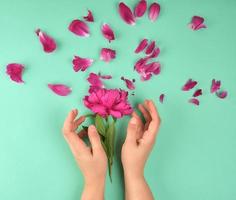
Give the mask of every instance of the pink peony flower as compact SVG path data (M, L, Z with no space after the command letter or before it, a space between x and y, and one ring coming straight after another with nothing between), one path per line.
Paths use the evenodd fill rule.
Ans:
M109 89L101 88L94 91L87 96L84 97L83 102L84 100L84 105L95 113L98 114L103 117L106 117L110 115L116 118L120 118L125 115L129 115L131 114L133 110L131 106L128 101L128 92L123 90L115 89Z

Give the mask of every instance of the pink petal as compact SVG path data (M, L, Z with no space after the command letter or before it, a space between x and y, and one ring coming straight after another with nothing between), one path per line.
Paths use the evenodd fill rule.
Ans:
M100 54L100 59L106 62L109 62L116 57L116 51L108 48L102 48Z
M162 103L163 103L165 95L163 94L162 93L159 97L159 101Z
M147 54L151 54L153 51L155 47L155 41L152 41L147 47L146 51L144 52Z
M111 29L109 25L104 23L102 26L101 30L103 35L107 40L108 38L109 43L110 42L115 39L114 33L112 29Z
M22 79L22 74L24 69L24 65L16 63L11 63L7 65L6 69L6 73L10 76L11 80L12 80L18 83L23 83L24 81Z
M151 55L150 54L149 58L154 58L158 57L158 56L160 52L160 48L158 47L156 47L153 51Z
M161 70L161 66L159 62L153 62L151 63L146 65L146 72L151 73L155 73L153 74L158 75L159 74Z
M100 71L99 74L98 74L100 78L105 79L112 79L112 76L110 75L101 75Z
M155 2L151 4L149 8L149 14L148 15L150 20L154 22L158 17L160 12L160 5L157 3Z
M199 100L195 98L191 98L190 100L189 98L189 103L190 103L194 104L198 106L200 104Z
M89 9L88 12L87 16L85 16L83 17L85 21L92 22L94 22L94 18L92 13Z
M227 97L228 94L227 91L219 91L221 92L216 92L216 94L219 98L223 99Z
M47 53L53 52L56 48L57 46L53 38L48 35L40 30L41 29L38 29L35 31L37 35L38 36L41 43L43 47L43 50Z
M143 58L142 58L137 61L134 66L134 68L137 72L141 72L144 66L147 62L149 58L147 57Z
M133 79L132 81L123 77L121 77L121 81L122 80L125 82L128 89L133 90L135 89L135 85L134 84L135 80Z
M202 95L202 89L199 89L195 91L193 95L193 97L196 97Z
M206 28L206 25L202 23L204 23L204 18L203 18L199 16L193 16L192 19L191 24L190 22L189 27L193 30L198 30L202 28Z
M147 7L147 3L146 0L140 0L136 6L135 5L134 13L135 17L142 17L146 11Z
M71 88L68 87L68 86L61 84L48 84L48 86L52 91L58 95L62 96L66 96L70 94L71 92Z
M135 53L138 53L142 51L146 48L148 44L148 40L147 39L143 39L139 44L135 50Z
M89 35L89 28L86 23L80 20L76 19L77 20L73 20L70 24L68 28L71 32L79 36L84 37L88 37Z
M75 72L78 72L79 70L84 71L90 66L92 65L93 61L93 59L87 58L83 58L78 56L74 56L74 58L72 62L73 64L73 68Z
M211 89L211 93L214 93L220 89L221 85L221 81L216 80L218 81L216 81L214 78L212 81Z
M129 7L125 4L126 3L121 2L119 4L119 12L120 16L127 24L131 25L135 25L135 19L133 14Z
M192 79L189 79L182 88L183 91L188 91L195 87L197 85L197 81L193 81Z

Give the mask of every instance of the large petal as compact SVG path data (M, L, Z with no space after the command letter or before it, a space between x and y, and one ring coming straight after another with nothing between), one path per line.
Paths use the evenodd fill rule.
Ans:
M189 79L182 88L183 91L188 91L195 87L197 85L197 81L193 81L192 79Z
M24 81L22 79L22 74L24 69L24 65L16 63L11 63L7 65L6 69L6 73L10 76L11 80L12 80L18 83L23 83Z
M102 48L100 54L100 59L106 62L109 62L116 57L116 51L108 48Z
M104 37L110 42L115 39L114 33L110 26L108 24L104 23L102 26L101 30Z
M206 28L206 25L204 23L204 18L199 16L193 16L191 22L189 23L189 27L193 30L198 30L202 28Z
M57 46L55 40L44 32L43 32L39 29L38 29L35 31L43 47L43 49L46 53L50 53L54 51L55 50Z
M71 89L71 88L63 84L48 84L48 86L52 91L58 95L62 96L66 96L70 94L72 90Z
M220 89L221 85L221 81L213 79L212 82L211 89L211 93L214 93Z
M147 39L143 39L139 44L135 50L135 53L139 53L144 50L147 46L148 44L148 40Z
M87 16L85 16L83 17L85 21L92 22L94 22L94 18L92 13L91 10L88 10L88 12Z
M90 66L92 65L93 61L93 59L87 58L83 58L78 56L74 56L74 58L72 62L73 64L73 68L75 72L78 72L79 70L84 71Z
M135 17L142 17L146 11L147 7L147 3L146 0L140 0L136 6L135 5L134 13Z
M127 24L131 25L135 25L135 18L131 10L125 3L121 2L119 4L119 13L121 17Z
M135 89L135 85L134 84L135 80L134 79L130 80L126 78L122 77L121 76L121 81L122 79L125 83L128 89L133 90Z
M68 28L71 32L79 36L84 37L88 37L90 33L89 28L86 23L80 20L76 19L77 20L73 20L70 24Z
M149 8L149 14L148 15L150 20L154 22L158 18L160 11L160 5L157 3L155 2L151 4Z

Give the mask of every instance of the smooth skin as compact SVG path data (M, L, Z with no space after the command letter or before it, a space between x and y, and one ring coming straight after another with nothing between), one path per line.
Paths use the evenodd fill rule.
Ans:
M154 145L156 137L160 124L160 117L152 100L145 100L143 104L139 104L138 107L142 114L145 120L144 124L137 113L134 111L128 125L126 138L122 148L121 157L124 171L125 189L125 196L126 200L152 200L154 199L151 191L144 177L144 172L145 164ZM105 152L101 144L100 138L94 125L89 126L87 134L91 144L91 146L87 146L82 139L86 134L83 130L77 134L76 129L85 121L85 116L81 116L77 118L78 112L75 108L68 115L64 123L63 132L65 138L68 143L78 165L84 177L84 188L81 199L84 200L103 200L104 198L105 182L107 170L107 160Z

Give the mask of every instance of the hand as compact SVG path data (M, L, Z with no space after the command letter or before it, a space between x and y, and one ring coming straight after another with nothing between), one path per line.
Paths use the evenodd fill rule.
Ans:
M68 143L70 148L79 167L84 177L85 184L83 193L81 199L91 200L94 199L98 200L100 199L104 199L104 190L105 180L107 168L107 160L106 155L101 143L100 138L94 125L89 126L88 131L88 136L92 147L86 145L82 139L82 137L86 135L86 131L82 131L77 135L76 131L79 125L85 120L85 116L81 116L76 119L78 113L77 109L73 109L68 115L64 123L63 132L65 138Z
M121 157L124 170L124 174L126 191L126 199L136 199L134 200L143 199L148 200L153 198L152 194L145 180L144 175L144 170L145 164L152 149L154 145L156 136L160 125L160 119L155 106L151 100L145 100L144 104L139 104L138 107L145 119L145 123L144 124L139 116L136 112L132 112L132 117L128 124L126 140L125 141L122 148L122 153Z

